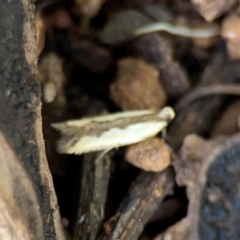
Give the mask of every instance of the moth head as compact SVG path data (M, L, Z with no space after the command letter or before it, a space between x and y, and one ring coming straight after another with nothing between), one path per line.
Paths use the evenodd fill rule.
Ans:
M175 114L174 110L170 107L165 107L158 113L158 117L168 122L170 122L173 118L174 120Z

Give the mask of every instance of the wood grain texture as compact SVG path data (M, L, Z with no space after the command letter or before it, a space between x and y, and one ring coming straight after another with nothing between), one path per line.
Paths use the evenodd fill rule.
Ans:
M36 36L34 24L34 7L31 1L27 0L23 1L2 1L0 11L0 27L1 31L0 42L0 117L0 129L3 133L4 137L10 145L13 151L17 156L32 183L38 202L43 225L43 237L37 239L63 239L60 223L59 211L56 210L57 202L46 158L42 133L41 107L40 96L40 87L37 78ZM37 225L31 222L31 218L29 218L30 227L29 231L36 235ZM12 172L13 175L18 173Z

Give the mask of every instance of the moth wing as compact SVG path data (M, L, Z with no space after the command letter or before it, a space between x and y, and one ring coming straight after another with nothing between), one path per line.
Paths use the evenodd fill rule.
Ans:
M154 111L150 110L146 110L128 111L111 114L96 117L84 118L86 119L68 121L60 123L53 123L52 127L60 131L62 136L60 140L57 145L58 151L60 153L75 154L79 154L113 148L124 146L142 141L159 133L163 128L167 126L167 121L173 118L175 114L172 108L168 107L164 107L160 112L157 119L153 121L140 122L136 122L129 125L124 128L119 128L115 127L106 130L97 136L93 136L91 135L87 136L80 135L85 126L89 126L95 122L102 123L110 122L115 120L134 117L139 116L144 116L154 114Z
M118 119L125 118L130 118L134 117L143 116L154 114L154 110L137 110L133 111L129 111L119 112L112 114L106 114L101 116L91 117L87 117L82 119L72 120L67 121L58 123L52 123L51 126L55 129L59 131L63 134L67 134L71 135L74 132L79 131L86 126L89 125L89 126L95 122L100 122L98 123L105 122L110 122Z
M127 127L123 129L119 128L114 128L110 129L99 136L85 136L81 137L77 132L70 134L66 134L62 132L63 137L61 139L58 143L58 152L61 153L74 154L79 155L85 153L102 150L110 148L114 148L136 143L140 142L155 135L168 125L167 124L166 121L154 121L150 122L145 122L132 124Z

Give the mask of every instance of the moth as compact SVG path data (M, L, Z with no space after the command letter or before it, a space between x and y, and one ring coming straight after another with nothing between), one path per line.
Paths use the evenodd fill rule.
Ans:
M170 107L165 107L158 113L152 110L145 110L127 111L93 117L84 118L80 120L73 120L60 123L53 123L51 126L61 132L61 138L57 144L57 149L59 153L72 154L80 155L80 154L120 147L140 142L157 134L162 131L175 116L174 110Z

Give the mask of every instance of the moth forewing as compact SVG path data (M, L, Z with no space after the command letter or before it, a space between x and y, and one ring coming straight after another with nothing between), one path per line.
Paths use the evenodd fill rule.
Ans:
M58 151L61 153L76 154L80 154L95 151L103 150L109 148L114 148L124 146L142 141L157 134L159 132L168 125L166 121L160 121L158 122L154 122L138 123L130 125L124 129L120 128L112 128L107 131L103 132L101 136L83 136L80 140L76 134L68 135L68 137L59 141L58 146Z
M62 137L58 144L58 153L77 154L81 154L96 151L124 146L131 144L140 142L155 135L167 126L168 122L173 119L175 115L173 109L169 107L165 107L157 114L150 110L129 111L121 112L123 113L110 114L98 117L87 118L79 120L68 121L64 123L58 123L51 125L62 133Z
M114 121L121 119L123 122L125 119L129 119L144 116L155 115L156 113L152 110L139 110L135 111L129 111L121 112L113 114L107 114L100 116L92 117L88 117L78 120L70 120L65 122L59 123L54 123L50 125L57 130L58 130L63 134L70 134L73 132L80 131L80 129L84 129L84 127L91 128L95 128L97 123L114 123Z
M139 110L137 111L129 111L121 112L113 114L106 114L101 116L91 117L87 117L80 120L70 120L66 122L62 123L56 123L52 124L53 127L62 131L64 131L64 127L83 127L90 124L94 122L100 122L98 123L105 122L110 122L119 119L131 118L136 117L146 116L149 115L154 114L156 113L152 110Z

